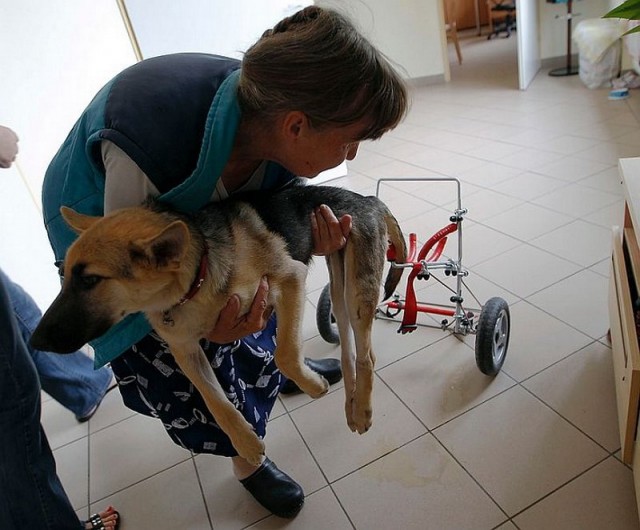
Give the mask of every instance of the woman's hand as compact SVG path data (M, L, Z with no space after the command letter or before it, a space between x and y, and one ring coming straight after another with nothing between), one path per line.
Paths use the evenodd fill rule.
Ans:
M319 256L328 255L344 247L352 225L352 217L346 213L338 220L329 207L325 205L321 205L312 212L311 216L312 234L314 245L314 254Z
M14 131L4 126L0 126L0 168L9 168L14 161L18 152L18 137Z
M269 285L265 275L261 280L251 306L248 313L240 315L240 310L241 306L240 297L236 294L232 295L227 304L221 311L216 325L206 337L209 340L215 343L224 344L238 340L246 336L264 329L274 308L267 306L267 299L269 291Z

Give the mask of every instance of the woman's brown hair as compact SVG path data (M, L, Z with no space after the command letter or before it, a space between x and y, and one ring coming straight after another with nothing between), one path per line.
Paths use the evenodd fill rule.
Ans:
M376 139L397 126L406 114L408 105L407 90L404 83L385 57L342 15L332 10L310 6L279 22L273 29L267 30L257 42L247 50L243 58L238 94L242 111L249 116L270 118L287 111L298 110L306 114L312 126L319 129L351 125L362 120L370 122L361 140Z

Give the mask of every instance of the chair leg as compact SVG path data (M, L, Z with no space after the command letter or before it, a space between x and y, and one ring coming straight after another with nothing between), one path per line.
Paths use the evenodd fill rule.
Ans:
M457 35L454 38L454 44L458 60L459 65L462 65L462 56L458 38Z

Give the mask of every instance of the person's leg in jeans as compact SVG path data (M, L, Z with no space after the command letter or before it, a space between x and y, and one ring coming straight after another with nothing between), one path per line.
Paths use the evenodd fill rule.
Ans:
M112 371L106 367L95 370L92 359L81 351L63 355L34 349L29 346L29 340L42 316L40 309L30 295L19 285L15 283L0 269L0 277L6 288L22 337L35 365L43 390L66 408L74 413L79 420L84 419L94 411L103 398L112 381Z
M107 530L116 530L119 525L119 514L111 507L91 517L96 523L84 523L79 520L63 488L56 471L56 464L45 433L40 423L41 405L41 391L37 372L22 338L3 280L0 276L0 529L5 530L20 530L35 528L46 530L67 530L93 528L100 524Z
M40 423L40 387L36 370L18 329L8 294L4 289L3 278L0 278L0 527L4 530L18 530L33 528L66 530L83 527L73 509L56 473L55 462L46 437Z

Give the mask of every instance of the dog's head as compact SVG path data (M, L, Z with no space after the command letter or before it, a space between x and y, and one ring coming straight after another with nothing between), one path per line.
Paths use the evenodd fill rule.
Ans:
M183 260L189 248L191 235L187 226L183 221L145 207L128 208L116 211L104 217L94 217L81 214L62 206L61 213L66 222L79 236L68 250L65 258L62 290L44 315L31 338L31 345L40 350L67 353L73 352L86 343L100 336L127 315L134 312L166 309L175 295L184 289L181 274Z

